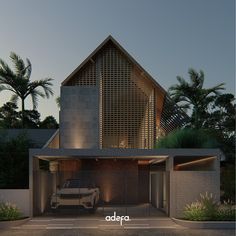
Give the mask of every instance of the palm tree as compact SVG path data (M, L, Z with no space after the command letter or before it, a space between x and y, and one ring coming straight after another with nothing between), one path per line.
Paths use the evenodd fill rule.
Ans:
M56 101L56 103L58 107L59 109L60 107L60 103L61 99L60 101L60 96L58 96L55 101Z
M190 82L187 82L182 76L177 76L177 81L178 79L179 84L174 85L169 88L169 93L171 97L178 105L184 109L188 110L192 109L192 115L193 125L196 129L200 127L200 122L203 118L207 111L208 105L220 94L220 90L224 90L224 83L219 84L211 88L203 88L204 80L204 73L201 69L199 73L193 69L189 69L188 73L190 77Z
M30 60L26 58L26 64L22 59L22 58L11 51L10 58L14 66L14 71L8 66L6 62L0 59L0 91L7 90L12 92L13 94L10 101L17 103L18 99L22 100L21 101L22 121L22 127L24 127L25 107L25 99L30 95L32 99L33 109L36 109L38 104L38 97L47 98L54 94L51 88L53 79L49 78L37 80L31 82L30 79L32 67Z

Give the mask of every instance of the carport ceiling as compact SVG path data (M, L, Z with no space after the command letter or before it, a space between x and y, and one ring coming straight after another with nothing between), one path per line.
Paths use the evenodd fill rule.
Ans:
M75 157L77 156L41 156L37 156L37 158L48 161L63 160L74 160L78 159L82 160L91 159L100 160L104 159L125 160L143 160L148 161L153 164L156 163L162 162L166 160L167 156L140 156L118 157L114 156L110 157L101 157L87 156L85 157L81 156Z

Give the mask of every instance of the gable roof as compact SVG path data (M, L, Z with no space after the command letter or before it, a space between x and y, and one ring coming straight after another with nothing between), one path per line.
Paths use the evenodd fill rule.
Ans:
M125 49L110 35L91 53L70 75L61 83L62 86L67 84L67 82L71 80L73 77L85 64L91 60L93 61L93 56L99 52L102 48L110 42L111 42L126 56L129 61L142 71L143 74L154 83L154 85L158 87L164 93L166 93L165 89L143 68Z

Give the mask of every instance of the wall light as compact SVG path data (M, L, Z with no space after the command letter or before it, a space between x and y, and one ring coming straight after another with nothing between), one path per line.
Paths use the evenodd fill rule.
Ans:
M208 157L210 158L206 158L199 160L191 161L186 163L180 164L175 165L178 167L189 165L193 165L194 164L203 162L212 160L216 158L217 157Z

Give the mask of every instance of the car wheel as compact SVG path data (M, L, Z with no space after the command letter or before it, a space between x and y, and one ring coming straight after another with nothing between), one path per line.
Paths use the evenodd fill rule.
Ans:
M52 213L57 213L58 211L57 212L58 208L52 208Z
M89 209L89 213L91 214L95 213L96 209L95 199L93 203L93 208Z

